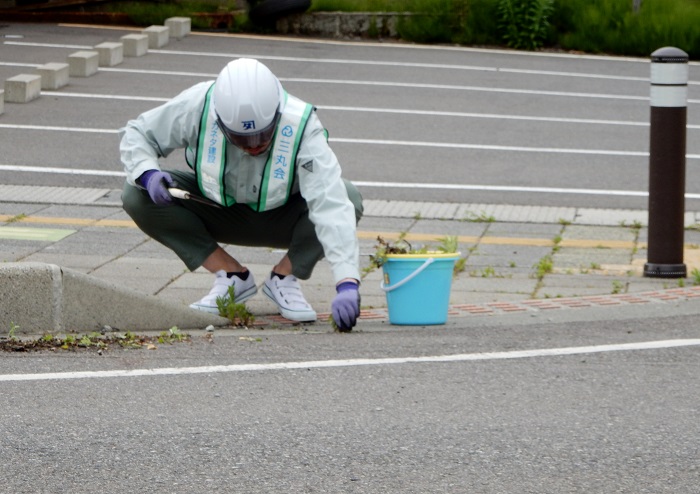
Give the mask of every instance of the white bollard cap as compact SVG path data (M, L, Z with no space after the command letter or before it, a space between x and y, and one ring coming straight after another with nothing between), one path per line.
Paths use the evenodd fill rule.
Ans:
M651 89L650 98L652 107L686 107L688 91L687 86L689 77L688 56L684 51L674 47L665 47L655 51L651 56Z

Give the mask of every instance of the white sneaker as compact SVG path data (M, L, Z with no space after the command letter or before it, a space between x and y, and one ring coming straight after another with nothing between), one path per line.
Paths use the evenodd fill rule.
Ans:
M241 303L255 295L258 291L252 272L249 272L248 278L243 280L234 274L231 278L227 278L227 274L225 270L220 270L215 273L216 277L214 284L209 294L202 298L201 300L190 305L190 308L212 313L219 314L217 302L217 298L221 297L226 300L229 298L228 290L232 285L234 288L234 303Z
M269 297L277 306L280 314L284 317L291 320L301 322L312 322L317 320L317 314L303 296L300 285L296 277L289 275L280 280L279 276L271 274L265 281L263 288L263 293Z

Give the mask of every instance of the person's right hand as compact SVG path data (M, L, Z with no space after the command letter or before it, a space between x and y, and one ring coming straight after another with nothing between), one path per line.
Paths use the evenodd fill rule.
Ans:
M139 177L139 181L146 189L151 199L156 205L166 206L174 204L173 198L166 188L175 186L175 182L169 173L158 170L148 170Z

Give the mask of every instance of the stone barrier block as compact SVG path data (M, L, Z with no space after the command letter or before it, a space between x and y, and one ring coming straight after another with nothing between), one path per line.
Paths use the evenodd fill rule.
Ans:
M69 70L69 75L75 77L88 77L94 74L98 71L99 59L99 53L95 51L79 51L68 56Z
M144 55L148 52L149 42L149 38L147 34L128 34L120 38L123 44L123 48L124 56L131 57L139 57Z
M164 24L169 28L169 36L176 39L181 39L188 35L191 31L191 19L187 17L172 17L167 19L166 19Z
M58 89L68 84L69 80L69 64L65 63L48 63L38 67L37 71L41 77L41 89L49 90Z
M123 61L123 44L120 42L104 42L93 47L99 54L98 62L99 66L109 67L121 64Z
M26 103L39 97L41 90L41 76L36 74L21 74L6 80L4 85L5 95L5 101L13 103Z
M169 40L169 27L153 25L141 31L148 36L149 44L149 49L159 48L164 46L168 44Z

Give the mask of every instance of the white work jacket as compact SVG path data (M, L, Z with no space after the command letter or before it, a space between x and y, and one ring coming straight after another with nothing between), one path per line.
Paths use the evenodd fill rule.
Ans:
M359 247L356 232L356 223L354 206L348 197L341 175L341 168L336 157L327 142L324 130L315 112L312 112L305 129L296 159L296 179L291 193L299 192L308 204L310 219L315 226L317 236L324 249L325 256L331 266L336 283L345 278L360 279L359 268ZM119 131L121 139L120 151L128 182L133 185L146 170L160 169L158 158L167 156L176 149L196 148L206 93L213 81L194 85L166 103L142 114ZM258 156L251 156L231 144L226 150L226 188L233 192L238 203L254 203L258 201L259 188L269 151ZM195 157L190 149L187 158L189 163L195 163Z

